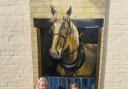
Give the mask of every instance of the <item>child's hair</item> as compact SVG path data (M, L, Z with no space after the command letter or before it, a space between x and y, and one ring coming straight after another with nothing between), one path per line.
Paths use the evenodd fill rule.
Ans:
M38 81L36 85L36 89L39 89L39 86L40 82L44 81L48 86L48 82L46 78L42 77L38 80Z
M78 88L79 89L79 85L77 83L73 83L70 85L70 89L72 89L72 87Z

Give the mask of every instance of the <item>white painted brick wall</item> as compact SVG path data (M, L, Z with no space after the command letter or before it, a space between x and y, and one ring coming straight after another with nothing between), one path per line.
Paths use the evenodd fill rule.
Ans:
M31 40L31 30L30 21L29 4L29 0L0 0L0 89L33 89L33 71L32 67ZM102 75L101 81L101 85L105 85L100 88L103 89L128 89L128 76L127 78L128 72L128 52L127 48L128 44L128 29L127 31L128 25L128 20L127 22L128 16L128 0L110 0L110 7L109 14L108 19L109 17L108 26L108 35L105 39L107 42L104 47L104 51L106 51L106 56L105 61L106 61L105 65L102 66L105 67L105 73L103 77ZM67 1L72 1L76 2L78 0L69 0ZM88 1L89 0L82 0L84 1Z
M104 51L106 51L107 52L103 55L106 55L105 62L106 62L104 66L105 72L102 77L103 78L104 78L104 82L103 79L101 84L101 85L105 85L100 89L128 89L128 0L110 0L109 16L107 12L107 15L105 15L109 18L105 20L108 20L108 29L108 33L104 33L107 34L107 37L105 37L106 45L105 43ZM107 7L109 7L109 3L107 0Z
M0 0L0 89L33 89L33 77L32 60L32 56L31 39L31 35L30 16L30 9L29 0Z

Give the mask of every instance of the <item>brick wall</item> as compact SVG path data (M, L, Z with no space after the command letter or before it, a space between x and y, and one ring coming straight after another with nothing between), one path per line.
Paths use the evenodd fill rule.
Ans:
M32 64L31 39L31 34L30 17L30 13L29 0L0 0L0 89L33 89L33 73Z
M33 72L34 74L34 78L37 79L38 77L38 69L37 46L36 29L32 27L32 33L31 30L30 21L29 0L0 0L0 89L33 89ZM128 1L126 0L106 0L105 5L106 3L106 22L104 36L103 40L104 44L103 48L101 52L102 53L103 51L103 57L101 79L101 89L128 89L127 85L128 83L128 76L127 78L128 72L128 53L127 49L128 41L127 42L128 34L128 29L127 31L128 23L127 19L128 17L128 11L127 13L128 7ZM57 10L64 8L65 12L69 6L70 3L74 9L71 18L103 18L104 16L104 9L101 7L104 7L104 0L60 0L51 0L31 0L31 23L33 26L32 22L32 18L36 17L43 18L49 17L51 16L48 5L55 5ZM64 2L64 6L56 3L59 2L61 3ZM83 7L84 12L77 10L77 8L81 9L81 11ZM31 40L31 32L32 34L32 43ZM33 69L32 66L32 58L33 60ZM59 5L62 7L58 9ZM32 44L32 50L31 48L31 42ZM31 53L31 49L33 53L32 55ZM68 3L68 5L65 4Z
M101 89L128 89L128 55L128 0L107 0L106 3L106 27L104 43L104 60L106 60L102 63L104 64L103 69L104 70L102 74L102 78Z

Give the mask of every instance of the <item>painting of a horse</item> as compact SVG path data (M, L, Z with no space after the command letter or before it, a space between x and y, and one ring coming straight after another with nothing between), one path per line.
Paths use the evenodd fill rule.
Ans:
M53 16L51 19L52 24L50 28L49 32L52 37L52 41L50 46L49 51L50 56L56 60L60 61L59 62L56 69L57 73L61 76L93 76L95 72L96 68L97 50L98 44L91 44L87 43L83 44L84 43L80 42L81 37L83 40L84 38L82 38L83 35L78 33L78 30L74 23L71 21L70 16L72 13L72 7L69 8L66 13L61 12L57 12L53 6L51 6L51 12Z

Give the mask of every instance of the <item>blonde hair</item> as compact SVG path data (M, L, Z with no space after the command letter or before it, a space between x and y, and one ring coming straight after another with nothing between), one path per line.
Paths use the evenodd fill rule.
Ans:
M72 89L72 87L79 89L79 85L77 83L73 83L70 85L70 89Z
M48 82L46 78L42 77L38 80L38 81L36 85L36 89L39 89L39 86L40 82L44 81L48 86Z

